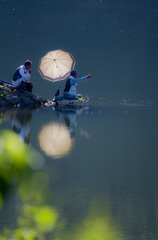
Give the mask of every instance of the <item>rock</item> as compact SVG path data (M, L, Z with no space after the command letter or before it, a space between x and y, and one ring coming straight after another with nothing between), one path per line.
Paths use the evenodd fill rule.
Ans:
M22 99L22 101L25 107L26 106L31 106L35 105L35 103L31 98L24 96Z
M37 96L35 96L37 97L32 99L35 101L41 103L46 103L47 101L47 100L41 97Z
M8 93L12 93L12 91L7 85L3 85L3 91L4 91Z
M17 104L17 107L22 108L25 106L23 102L21 102Z
M5 101L10 104L14 106L21 102L21 98L15 95L11 94L7 94L4 98Z
M0 88L5 88L3 87L8 88L9 92L11 90L12 92L15 88L16 90L16 87L12 85L2 82L0 82Z
M5 107L7 104L3 98L0 98L0 107Z
M16 89L16 90L13 91L14 93L15 94L22 97L28 97L34 101L42 102L43 103L47 102L47 100L46 99L33 94L34 93L31 93L26 91L20 92L20 91Z
M27 91L21 91L19 90L15 87L11 85L4 83L0 85L0 107L3 106L15 107L13 106L22 107L26 107L26 106L35 108L40 106L44 106L45 103L48 102L45 98L40 97L34 94Z
M15 86L10 85L9 88L13 93L13 89L14 90L17 88Z

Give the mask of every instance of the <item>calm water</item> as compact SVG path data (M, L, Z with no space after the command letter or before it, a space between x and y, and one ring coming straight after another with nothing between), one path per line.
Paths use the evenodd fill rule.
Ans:
M157 138L158 134L157 119L158 115L156 110L143 107L133 107L132 106L108 105L100 107L90 106L89 110L67 111L56 111L50 107L39 111L23 111L17 110L4 112L1 125L1 129L11 129L19 134L20 139L25 135L25 140L40 152L45 157L45 165L42 173L47 175L49 182L49 188L46 193L46 200L57 209L60 216L60 221L66 221L65 229L58 229L48 234L50 240L55 233L61 239L82 239L82 235L86 230L87 238L91 239L88 234L89 228L85 226L85 221L89 221L91 225L96 226L96 218L101 217L100 221L104 219L105 229L107 224L109 230L116 234L112 239L132 239L157 239L158 190L157 161L158 153L157 146L158 140ZM19 190L12 190L5 202L4 207L1 211L1 218L0 222L1 230L7 227L13 229L17 227L17 219L23 204L19 204L18 193ZM109 239L99 236L95 239ZM40 137L44 138L44 143L41 143Z
M92 78L78 86L78 92L94 97L102 97L114 99L128 99L128 104L111 103L100 101L91 101L88 108L75 111L61 110L56 111L51 107L34 111L26 110L1 110L0 121L0 129L10 129L18 134L20 138L39 152L45 160L45 164L39 176L34 171L30 178L25 178L25 184L20 184L9 190L0 213L0 235L7 228L13 231L20 228L22 224L26 227L30 220L28 215L22 214L22 209L26 209L30 196L37 192L43 205L53 206L58 214L58 222L53 230L44 230L39 239L89 239L107 240L132 239L158 239L158 177L157 173L158 163L158 127L157 123L158 115L158 84L157 80L158 74L157 68L158 56L158 0L99 1L95 0L56 1L44 0L35 1L15 0L0 0L0 27L1 31L0 48L1 79L10 81L14 70L27 59L32 60L33 66L32 81L34 85L34 93L52 100L57 87L64 87L64 81L60 83L52 83L42 79L37 70L39 61L48 51L60 48L71 52L75 59L79 77L97 70ZM38 187L33 186L36 179Z

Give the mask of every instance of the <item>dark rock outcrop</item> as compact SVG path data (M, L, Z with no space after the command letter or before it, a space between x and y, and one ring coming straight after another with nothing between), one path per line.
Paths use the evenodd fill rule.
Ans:
M6 83L0 82L0 107L29 107L34 108L42 106L44 106L48 101L44 98L34 95L34 94L27 91L22 91L17 88L14 86Z
M0 107L6 107L7 105L7 103L3 100L4 99L0 97Z

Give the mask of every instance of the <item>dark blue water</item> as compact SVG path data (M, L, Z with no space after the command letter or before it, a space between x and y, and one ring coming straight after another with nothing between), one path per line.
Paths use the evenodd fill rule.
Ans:
M48 203L52 206L56 208L60 217L55 230L48 231L47 234L50 240L54 234L62 239L85 238L91 239L91 235L96 234L96 239L105 239L102 235L116 239L157 239L157 199L158 195L157 176L157 138L158 132L157 123L157 111L143 107L124 107L117 105L107 106L105 107L96 107L91 105L89 109L73 111L75 110L60 110L56 111L51 108L47 108L39 111L22 111L19 115L19 110L9 111L5 112L1 129L12 129L15 133L18 128L19 137L23 136L22 132L28 134L27 143L30 144L41 153L45 160L45 165L42 174L46 174L49 185L45 187L44 204ZM13 230L17 228L20 215L23 204L26 204L19 194L19 190L12 190L6 199L6 201L1 211L1 232L8 227ZM52 131L49 130L50 134L43 135L45 142L48 140L46 149L39 140L42 129L52 126ZM38 191L40 195L43 188L41 184ZM59 224L63 225L62 229L57 225ZM31 180L25 178L26 183ZM90 228L94 225L94 231ZM54 134L57 139L54 141ZM30 184L30 193L32 189ZM33 188L34 192L38 190ZM31 196L28 192L25 194ZM16 187L20 189L20 185Z
M79 76L83 76L98 69L91 80L89 80L78 87L78 92L87 93L91 96L96 96L116 98L126 98L133 101L144 101L151 100L157 103L157 94L154 92L157 85L155 78L157 74L157 39L158 35L157 26L158 19L157 14L157 1L120 1L119 3L116 1L69 1L69 4L64 1L26 1L28 2L7 0L0 3L1 29L0 49L1 55L1 78L5 80L11 80L14 70L28 59L32 60L33 66L32 81L34 85L34 91L39 94L52 100L54 93L59 85L58 83L53 84L47 81L43 80L37 70L39 61L49 50L62 49L71 52L77 62L76 66ZM64 88L64 82L59 84ZM104 61L104 65L100 67Z
M8 0L0 2L0 27L1 31L0 50L1 79L11 81L13 71L27 59L32 60L33 64L32 80L34 87L34 93L51 100L56 90L60 85L63 90L65 82L52 83L46 80L42 79L37 69L40 58L44 56L49 50L62 49L71 52L75 59L79 77L95 72L92 78L78 85L78 92L93 97L101 97L113 99L127 99L128 103L111 102L98 100L90 100L88 108L76 110L55 110L51 106L40 110L1 110L1 122L0 129L10 129L18 134L20 138L39 152L45 160L45 164L40 173L34 172L8 191L0 213L0 236L7 236L4 230L8 228L17 238L17 229L23 229L25 238L28 236L26 230L31 229L37 233L39 239L93 239L97 240L144 239L157 239L158 191L157 167L158 152L157 148L158 140L157 114L158 98L157 70L158 50L158 6L156 0L149 1L106 1L102 0L82 1L31 1ZM43 230L41 226L36 226L31 222L32 218L27 211L27 206L50 206L58 212L58 220L54 222L54 227ZM31 202L35 192L38 197L35 202Z

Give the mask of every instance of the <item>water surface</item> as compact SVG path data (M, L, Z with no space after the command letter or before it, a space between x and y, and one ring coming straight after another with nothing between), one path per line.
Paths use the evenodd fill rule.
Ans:
M158 239L157 225L158 205L157 165L158 153L158 129L157 125L158 91L157 73L158 51L158 9L157 0L111 1L100 0L50 1L36 1L2 0L0 4L0 27L1 31L0 48L1 79L11 81L14 70L28 59L32 60L33 64L32 80L34 87L34 93L51 100L60 85L63 90L65 82L52 83L42 79L37 69L40 58L44 56L49 50L62 49L71 52L75 59L79 77L94 72L94 77L78 85L78 92L91 97L100 97L114 99L125 99L129 102L122 104L98 100L90 101L89 108L81 109L76 111L72 109L55 111L52 107L36 110L0 110L0 130L9 129L17 133L20 139L38 151L46 161L42 171L33 171L18 184L11 186L6 195L0 214L0 232L1 236L8 227L14 234L18 228L26 230L26 226L31 226L34 231L41 229L40 235L41 239L93 239L120 239ZM31 205L48 207L52 210L56 218L53 229L39 227L32 224L32 219L27 211ZM31 196L36 196L36 202L32 200Z
M95 224L96 219L100 219L104 225L111 229L109 231L116 235L114 239L135 239L157 239L157 198L158 194L157 177L157 138L158 130L156 122L157 118L157 111L144 107L123 107L117 104L112 105L108 104L106 106L98 107L90 106L90 109L72 110L60 110L56 111L51 107L42 110L34 111L27 110L23 111L10 110L3 113L3 121L1 124L1 129L7 128L17 132L20 137L28 132L25 142L31 145L41 153L45 160L45 166L42 173L48 175L49 183L49 190L46 195L46 200L57 209L60 216L60 221L66 221L62 230L57 229L48 234L49 238L55 234L62 239L84 236L90 233L91 229L83 223L89 220L91 225ZM10 192L10 196L1 212L1 232L7 225L14 229L18 225L13 219L17 219L20 212L21 205L18 200L14 195L16 190ZM49 126L52 127L51 135L53 139L51 146L57 150L56 155L51 153L40 146L39 141L41 130ZM53 135L57 130L58 135L55 143ZM63 135L66 140L64 144L62 139ZM48 138L50 143L50 135L47 133ZM10 210L10 204L13 206Z

